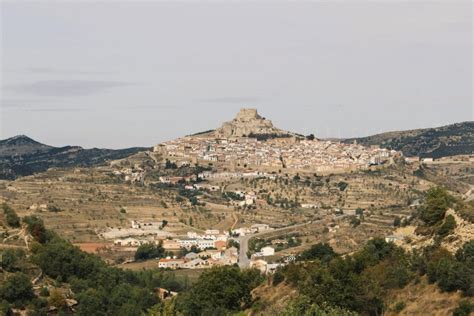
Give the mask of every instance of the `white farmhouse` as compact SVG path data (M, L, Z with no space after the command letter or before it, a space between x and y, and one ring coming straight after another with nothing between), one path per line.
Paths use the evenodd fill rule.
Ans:
M272 247L268 246L261 248L261 252L263 256L271 256L275 254L275 249Z

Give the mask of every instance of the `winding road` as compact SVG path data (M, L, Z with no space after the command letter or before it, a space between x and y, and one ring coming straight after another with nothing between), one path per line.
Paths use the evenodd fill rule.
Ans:
M314 220L316 221L311 221L303 223L285 227L272 230L253 234L248 234L244 236L239 237L240 248L239 253L239 259L238 264L240 268L248 268L250 265L250 260L247 256L248 248L248 243L251 238L268 234L272 234L282 232L286 230L292 230L296 228L305 226L307 225L320 223L325 220ZM349 215L340 215L333 218L335 220L343 219Z
M285 227L272 230L268 231L251 234L247 234L244 236L239 237L240 248L239 253L239 261L238 263L240 268L248 268L250 265L250 260L247 255L248 249L248 243L251 238L267 234L271 234L285 231L286 230L290 230L310 224L314 224L323 221L319 220L317 221L311 221L303 223Z

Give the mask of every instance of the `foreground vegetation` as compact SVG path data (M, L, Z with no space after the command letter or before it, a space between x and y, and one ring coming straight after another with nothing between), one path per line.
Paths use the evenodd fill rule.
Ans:
M61 312L68 313L70 309L66 302L66 296L70 296L79 302L74 309L78 315L140 315L160 302L155 292L155 288L162 287L175 291L185 290L185 286L168 274L157 271L142 271L138 272L126 271L109 266L98 257L84 253L52 232L45 229L41 220L36 217L25 217L23 220L31 234L35 239L35 243L31 247L31 256L26 260L25 251L8 249L3 251L2 258L3 279L0 286L1 310L6 314L12 308L26 308L29 315L45 315L52 306ZM51 301L51 297L34 294L31 272L39 269L42 273L43 278L47 280L44 284L46 293L50 289L60 289L69 288L74 295L59 294L59 298Z
M303 254L306 261L298 262L289 265L276 272L273 278L273 285L285 282L298 289L301 295L296 304L306 310L328 306L367 315L382 315L388 308L387 299L390 291L403 288L411 282L418 282L421 276L426 275L431 283L436 283L442 291L461 291L466 297L474 295L474 240L467 243L454 256L440 247L430 247L421 252L407 253L402 249L384 241L380 238L376 238L369 241L363 249L352 255L343 257L335 254L329 246L324 244L317 244L309 251Z
M294 262L281 268L272 276L263 276L256 270L241 270L234 265L210 269L202 273L194 284L178 281L174 275L161 270L127 271L109 266L97 256L86 254L45 227L41 219L34 216L27 216L20 220L12 208L2 205L7 224L15 228L22 224L33 239L29 251L14 248L3 250L0 265L0 315L8 315L14 310L23 309L30 315L46 315L52 310L59 314L102 315L233 315L247 311L268 315L381 315L388 311L401 312L405 307L406 301L391 302L391 293L425 278L444 292L460 292L465 298L454 312L457 316L468 315L474 308L471 302L474 295L474 240L468 241L453 255L441 246L443 237L451 234L456 224L446 213L449 208L457 207L458 202L443 189L435 188L427 192L424 203L419 209L414 220L418 222L422 231L433 236L435 242L431 246L409 252L381 238L375 238L368 241L362 249L349 255L338 255L329 244L320 243L301 253ZM252 294L253 290L265 283L276 292L282 285L295 289L298 295L285 303L284 308L270 311L269 302ZM162 245L141 247L136 256L137 260L162 257L164 253ZM157 292L159 288L179 292L178 296L161 301Z

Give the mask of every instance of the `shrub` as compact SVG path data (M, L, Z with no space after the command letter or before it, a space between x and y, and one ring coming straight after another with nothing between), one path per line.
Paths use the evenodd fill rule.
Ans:
M50 306L54 306L55 307L59 310L61 310L66 307L67 304L65 298L61 292L57 289L53 289L50 294L48 301Z
M54 205L48 205L47 209L49 210L47 211L54 212L61 212L62 210L62 209Z
M23 218L23 222L27 225L27 229L30 234L34 237L36 241L40 243L44 243L51 237L50 233L46 231L43 221L39 218L35 216L28 216Z
M470 302L467 300L461 300L457 308L453 311L453 316L467 316L471 315L472 312L474 312L474 305Z
M16 213L11 207L4 203L3 202L2 206L6 221L8 226L15 228L21 227L20 226L20 219Z
M227 315L245 308L249 307L251 300L251 290L259 285L264 279L258 270L241 270L237 267L225 266L224 267L214 268L208 270L201 274L198 280L189 291L178 296L177 305L179 311L186 315Z
M30 299L34 298L33 288L30 280L26 274L20 273L15 273L8 277L3 283L0 288L0 297L13 304L20 307L24 306Z
M401 225L401 221L400 217L396 216L398 217L395 217L393 224L394 227L400 227Z
M25 252L21 249L5 249L1 254L0 262L0 266L5 270L11 272L13 272L19 270L19 266L25 256Z
M159 258L163 257L164 253L164 249L161 242L157 245L150 243L144 244L139 246L135 254L135 260L145 260L155 258Z
M272 281L272 285L274 285L275 286L284 281L284 276L282 272L278 270L273 274Z
M456 222L454 217L452 215L448 215L445 219L443 224L440 227L437 232L437 233L439 236L444 237L452 233L454 230L456 226Z
M360 225L361 224L361 220L355 216L352 216L350 220L350 222L353 228L354 226L354 228Z
M430 282L437 282L441 290L449 292L459 290L461 290L466 293L470 293L472 285L473 271L466 265L451 258L453 257L445 256L436 261L433 261L428 264L428 277Z
M303 251L298 258L298 260L311 260L318 259L322 261L323 262L328 262L335 257L336 257L336 254L333 249L329 244L325 243L319 243L314 245L309 249L304 251Z
M432 226L440 222L444 218L446 210L453 205L455 199L450 195L447 192L444 188L438 187L429 189L425 197L425 201L424 205L421 209L420 217L427 225Z
M41 295L39 296L45 297L49 296L50 292L49 294L49 291L47 287L42 287L39 293Z
M342 308L330 306L330 305L326 303L318 304L311 302L310 298L303 295L291 301L285 309L280 314L280 316L295 316L293 315L308 316L318 315L325 316L354 316L358 314L347 310Z
M393 308L394 312L399 313L403 310L406 306L405 302L400 301L395 304Z
M178 168L176 164L176 163L169 161L171 160L166 159L165 165L165 169L172 169L174 170Z
M345 181L341 181L337 183L337 187L341 190L339 191L346 191L344 190L348 187L348 183L344 182Z

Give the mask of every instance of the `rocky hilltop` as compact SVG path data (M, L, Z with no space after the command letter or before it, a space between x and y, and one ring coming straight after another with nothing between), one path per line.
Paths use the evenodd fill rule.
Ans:
M270 136L274 137L291 136L294 134L274 127L272 122L260 116L256 109L246 108L242 108L238 113L236 117L231 121L223 123L222 126L214 131L215 136L228 138L229 137L246 137L250 136L261 137Z

